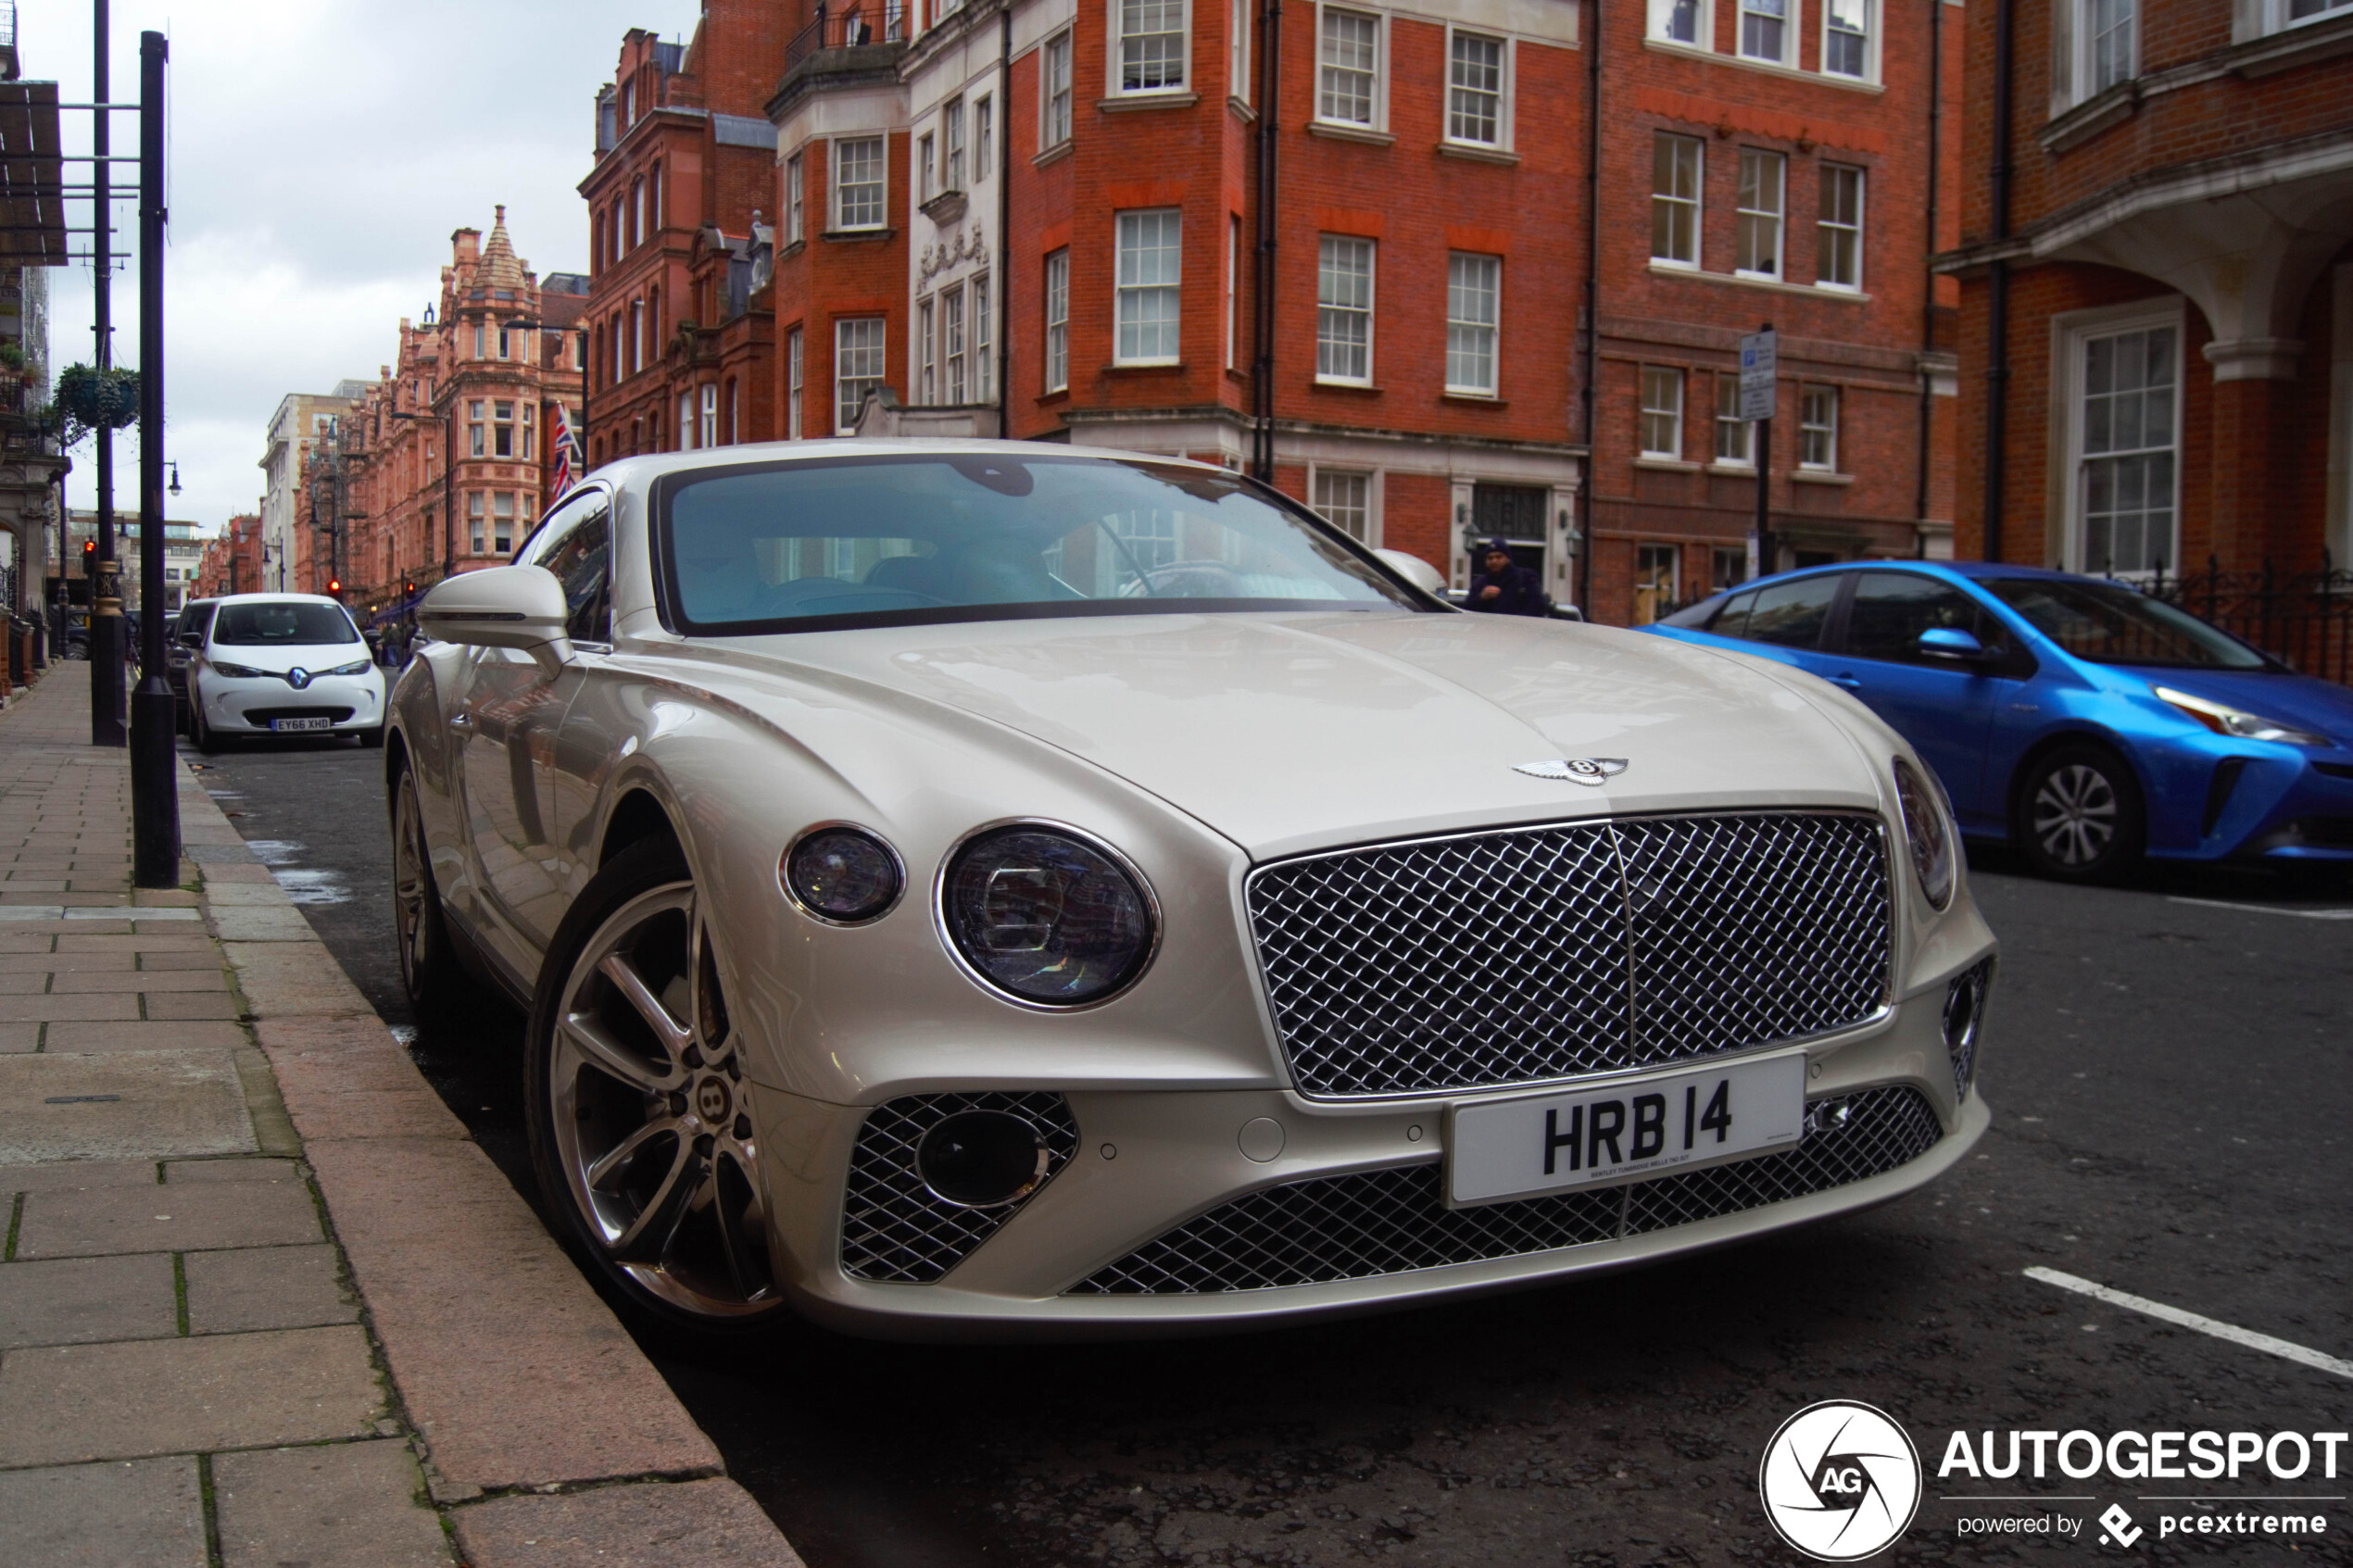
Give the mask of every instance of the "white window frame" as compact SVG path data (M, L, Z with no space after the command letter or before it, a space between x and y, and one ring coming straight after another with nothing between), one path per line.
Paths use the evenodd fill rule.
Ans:
M968 345L966 332L966 299L963 287L950 287L940 294L941 359L943 373L942 389L945 401L949 406L963 406L970 400Z
M929 202L938 188L935 179L936 136L926 132L917 139L914 161L917 184L916 199L919 205Z
M1735 158L1735 229L1734 276L1780 282L1785 280L1788 195L1787 180L1789 160L1787 155L1765 148L1740 147ZM1743 218L1772 218L1774 240L1773 267L1770 270L1741 267L1739 224ZM1777 173L1775 191L1776 207L1771 209L1741 206L1739 170L1752 157L1768 161Z
M2292 15L2292 0L2262 0L2261 31L2266 35L2322 22L2353 8L2353 0L2324 0L2324 7L2308 16L2298 18Z
M1816 286L1845 292L1860 292L1864 286L1865 253L1869 181L1868 171L1860 166L1838 163L1825 159L1818 163ZM1827 183L1833 171L1853 174L1856 194L1854 221L1850 225L1832 221L1819 197L1819 187ZM1846 232L1852 234L1853 277L1835 281L1822 274L1820 243L1825 232Z
M1252 0L1230 0L1228 10L1228 96L1247 106L1252 101L1250 69Z
M1447 343L1444 370L1444 392L1456 395L1491 397L1500 396L1501 293L1503 257L1470 252L1450 252L1448 259L1447 295ZM1459 264L1468 262L1491 264L1493 281L1492 319L1485 323L1456 314L1458 295L1455 274ZM1456 347L1457 332L1483 332L1487 341L1484 350L1489 380L1483 384L1456 380L1455 372L1459 352Z
M1881 0L1852 0L1863 12L1863 67L1857 73L1834 70L1830 68L1831 43L1834 31L1831 26L1832 0L1819 0L1818 26L1818 59L1820 63L1821 74L1833 80L1877 83L1880 78L1881 19Z
M786 242L787 245L802 243L805 238L804 182L803 174L805 164L803 153L796 152L786 159L785 172L786 215Z
M1121 365L1174 365L1181 363L1183 224L1181 207L1158 207L1114 213L1114 363ZM1132 227L1139 242L1144 234L1146 218L1173 219L1176 225L1176 277L1146 283L1126 282L1128 248L1126 238ZM1176 309L1170 346L1175 352L1129 355L1124 351L1122 320L1132 302L1140 307L1145 293L1173 295Z
M1654 132L1654 144L1652 207L1654 215L1653 264L1697 270L1701 268L1704 252L1706 147L1702 138L1664 132ZM1688 198L1658 191L1657 160L1659 145L1667 143L1689 147L1694 155L1692 166L1692 194ZM1691 255L1687 257L1657 255L1655 214L1662 201L1673 207L1689 207Z
M1043 347L1044 393L1051 394L1066 390L1069 383L1069 247L1065 246L1044 257L1044 282L1040 295L1045 342Z
M1390 47L1388 13L1352 6L1318 2L1315 11L1314 96L1312 100L1315 122L1350 130L1379 132L1387 130ZM1327 70L1347 70L1351 75L1359 74L1354 68L1328 65L1325 54L1327 19L1336 12L1373 22L1374 56L1368 119L1360 120L1338 118L1326 112L1326 79Z
M1130 89L1125 86L1125 59L1127 36L1124 31L1124 7L1130 0L1106 0L1105 96L1111 98L1140 98L1181 95L1192 92L1193 73L1191 44L1193 29L1192 0L1176 0L1179 9L1179 22L1174 36L1177 39L1176 81ZM1139 36L1165 36L1169 34L1142 34Z
M833 217L832 227L838 232L868 232L888 228L889 213L887 134L862 134L834 139L829 151L829 207ZM876 180L858 182L861 190L871 184L876 191L875 216L874 221L849 222L843 199L849 183L842 178L844 148L870 144L880 148Z
M787 399L786 438L792 440L803 439L803 397L805 393L804 373L804 330L796 326L787 333L786 355L787 361L786 386Z
M1798 457L1796 467L1806 472L1838 473L1843 416L1843 389L1834 383L1801 383L1799 390ZM1827 431L1828 452L1818 457L1808 457L1809 438L1818 431ZM1827 425L1812 418L1811 403L1818 394L1826 396L1830 417Z
M1754 470L1755 462L1755 423L1737 417L1740 405L1740 378L1737 372L1717 371L1715 375L1716 401L1712 462L1718 467ZM1728 442L1728 433L1738 431L1737 439ZM1728 454L1728 444L1735 449Z
M1794 69L1798 31L1802 23L1799 15L1802 0L1735 0L1734 54L1736 57ZM1752 53L1747 46L1748 19L1752 11L1760 18L1776 21L1780 24L1780 52L1772 55ZM1773 16L1769 7L1780 6L1779 17Z
M934 298L927 296L916 301L912 349L916 360L912 379L915 394L912 401L918 406L929 407L935 403L937 388L936 367L936 307Z
M995 148L996 129L993 94L984 94L975 101L973 107L973 166L970 178L975 186L991 177L996 164Z
M688 390L681 390L677 397L677 416L675 435L676 450L688 451L695 449L695 412L693 394Z
M1714 0L1648 0L1648 38L1676 47L1715 52ZM1674 25L1679 11L1691 17L1694 36L1688 39L1676 36Z
M2180 297L2063 313L2051 319L2054 383L2064 393L2055 433L2065 461L2060 481L2054 488L2067 570L2099 574L2105 568L2087 559L2088 515L2084 441L2085 348L2090 340L2156 329L2170 329L2173 335L2173 388L2171 437L2173 464L2171 538L2162 555L2170 570L2178 569L2182 539L2183 487L2183 427L2187 376L2185 312ZM2118 577L2137 581L2148 573L2136 571L2116 572Z
M1507 34L1449 24L1444 42L1442 100L1441 107L1441 140L1448 144L1504 152L1513 148L1516 41ZM1457 89L1453 79L1455 42L1463 35L1499 44L1498 81L1496 92L1496 138L1491 141L1480 141L1454 134L1453 94Z
M2073 97L2080 103L2139 75L2144 0L2120 0L2130 11L2131 38L2120 76L2108 82L2095 82L2094 68L2096 56L2096 40L2093 33L2092 14L2095 0L2070 0L2071 81L2077 85Z
M1046 39L1040 45L1039 144L1041 153L1071 141L1075 120L1073 112L1074 47L1075 29L1065 28Z
M715 383L704 383L700 388L699 397L700 429L698 434L699 446L707 449L719 445L718 388Z
M843 420L845 391L854 382L879 383L887 378L887 329L885 316L847 318L835 322L836 345L833 358L835 424L837 435L853 434L856 414L863 407L864 394L862 390L857 408L849 409L849 423ZM849 376L845 374L847 341L854 329L874 327L877 340L872 346L874 376ZM861 345L858 351L864 353L868 345Z
M960 96L947 103L942 109L940 190L944 193L960 193L968 189L969 182L966 105Z
M1375 322L1378 305L1378 241L1365 236L1322 234L1318 236L1317 345L1316 383L1362 387L1373 385L1376 361ZM1362 305L1327 299L1326 286L1336 246L1345 250L1351 258L1362 257L1365 295ZM1357 345L1327 330L1361 321L1364 363L1360 373L1327 369L1327 351L1349 354Z
M969 284L975 402L991 402L995 383L993 300L990 273L983 272L975 275Z
M1381 509L1383 470L1338 465L1311 464L1308 481L1309 505L1318 515L1371 550L1382 547ZM1355 534L1326 510L1330 484L1336 481L1361 481L1364 486L1364 534Z
M1224 366L1230 370L1237 368L1239 245L1241 220L1238 215L1228 214L1224 297Z
M1682 458L1687 373L1680 368L1643 364L1638 368L1638 451L1643 458L1680 461ZM1655 421L1666 420L1669 445L1662 445L1654 442ZM1654 402L1654 388L1671 387L1673 394L1671 405Z

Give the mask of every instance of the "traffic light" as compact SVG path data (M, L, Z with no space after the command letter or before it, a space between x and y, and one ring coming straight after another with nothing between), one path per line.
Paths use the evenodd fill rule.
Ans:
M84 540L82 558L85 574L94 574L96 560L95 539Z
M404 596L413 596L418 590L413 580L404 581L403 589Z
M339 596L342 591L342 585L338 578L331 578L327 587L327 591L330 596Z

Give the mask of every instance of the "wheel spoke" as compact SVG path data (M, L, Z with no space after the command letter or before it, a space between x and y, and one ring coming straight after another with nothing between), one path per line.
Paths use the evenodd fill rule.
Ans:
M677 1085L681 1075L673 1062L661 1071L612 1039L592 1015L574 1013L563 1018L560 1027L564 1035L595 1067L645 1092L664 1092Z
M695 1153L691 1140L680 1139L671 1168L635 1218L610 1246L617 1261L658 1265L667 1255L674 1236L709 1177L709 1164Z
M654 1138L665 1133L677 1134L675 1123L665 1118L648 1122L632 1132L611 1149L587 1165L583 1173L586 1184L592 1190L606 1191L609 1179L621 1171Z
M597 969L628 1000L659 1038L669 1056L675 1060L693 1042L692 1031L678 1022L623 957L616 952L607 954L599 962Z

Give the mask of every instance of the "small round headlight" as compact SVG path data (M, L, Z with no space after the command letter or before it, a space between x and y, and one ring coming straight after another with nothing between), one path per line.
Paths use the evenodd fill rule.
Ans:
M979 979L1020 1000L1049 1006L1072 1006L1101 1000L1130 984L1141 972L1153 951L1154 923L1149 898L1139 881L1111 854L1064 831L1015 825L983 834L962 847L947 869L941 888L941 921L957 954Z
M828 823L805 832L789 847L779 867L780 879L790 896L808 912L825 922L859 924L880 917L896 903L903 888L903 874L897 856L880 839L858 828Z
M1894 773L1911 862L1921 889L1933 908L1942 911L1951 900L1955 884L1955 845L1934 785L1922 778L1906 760L1899 757L1894 761Z

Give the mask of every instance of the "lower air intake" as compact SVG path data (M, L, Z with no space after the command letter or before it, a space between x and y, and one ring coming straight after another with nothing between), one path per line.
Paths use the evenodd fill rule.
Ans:
M1064 1098L1058 1094L990 1092L909 1096L889 1102L870 1113L853 1151L845 1200L840 1257L843 1271L855 1279L916 1284L934 1283L988 1239L1035 1194L998 1207L962 1207L932 1191L918 1170L917 1155L925 1134L952 1115L974 1110L1011 1114L1030 1123L1047 1151L1047 1181L1067 1161L1076 1146L1076 1129Z

